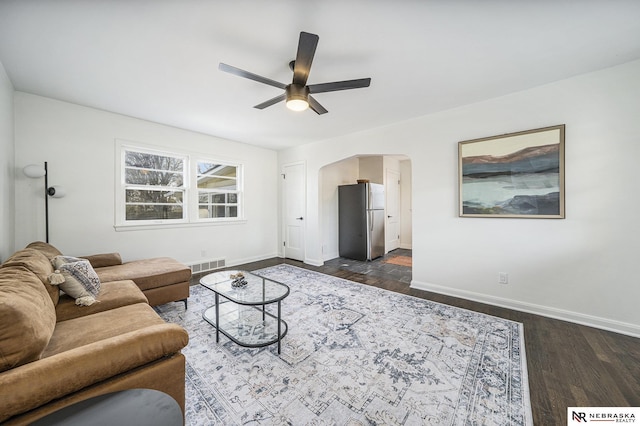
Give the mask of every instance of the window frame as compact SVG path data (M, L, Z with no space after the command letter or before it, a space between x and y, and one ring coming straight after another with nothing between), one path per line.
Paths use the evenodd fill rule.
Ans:
M243 182L244 166L240 162L225 160L204 154L185 151L180 152L169 148L155 147L138 143L116 140L116 153L115 212L114 229L119 230L128 230L162 228L167 228L179 226L197 226L223 224L240 223L246 222L244 215L244 186ZM126 220L126 195L127 188L145 189L146 190L158 188L175 191L176 187L163 187L129 184L125 183L126 175L126 152L135 152L179 158L183 160L183 184L180 189L183 195L182 202L183 218L174 219ZM203 162L222 165L236 168L236 190L216 190L217 193L237 193L237 204L226 203L227 206L237 206L237 217L215 217L199 218L199 201L200 189L197 184L198 164Z
M192 198L193 204L191 222L209 223L214 222L232 222L244 219L243 202L243 168L241 164L212 158L207 156L199 155L194 159L192 169L192 186L194 194ZM205 163L210 163L222 166L233 167L236 169L236 177L233 179L236 183L236 189L232 190L213 188L209 189L205 188L199 188L197 183L198 175L198 166L200 162ZM200 196L201 192L212 194L225 194L225 199L230 194L236 194L237 199L237 203L207 203L208 207L223 206L228 207L235 206L238 214L234 217L212 217L200 218ZM231 178L225 177L224 178L231 180Z

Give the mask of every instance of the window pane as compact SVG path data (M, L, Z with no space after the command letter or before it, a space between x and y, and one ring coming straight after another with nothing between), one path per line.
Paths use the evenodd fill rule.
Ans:
M208 192L204 192L200 191L198 197L199 203L204 204L238 204L238 193L224 193Z
M126 220L153 220L176 219L183 219L183 210L182 205L126 205Z
M177 203L182 204L183 200L183 191L172 191L145 189L146 190L132 189L127 189L125 195L126 196L125 201L127 204L134 203L163 204L175 204Z
M125 174L125 183L129 184L178 187L183 187L183 177L182 173L156 171L137 169L126 169Z
M215 164L215 163L199 161L198 164L198 175L208 175L225 176L231 178L237 178L237 167L235 166Z
M210 189L233 190L237 190L237 181L234 179L221 178L219 177L205 176L198 179L198 188L201 189L212 188Z
M214 205L200 204L199 207L199 218L225 218L231 217L233 218L238 217L237 211L238 212L237 206Z
M198 164L198 169L197 184L198 188L210 188L230 190L237 190L237 166L222 165L208 162L199 162Z
M175 171L182 172L184 168L183 159L179 157L168 156L162 155L131 151L126 151L125 160L125 165L128 167L157 170Z
M225 203L226 201L226 194L214 193L216 194L211 194L212 196L212 202L215 203Z

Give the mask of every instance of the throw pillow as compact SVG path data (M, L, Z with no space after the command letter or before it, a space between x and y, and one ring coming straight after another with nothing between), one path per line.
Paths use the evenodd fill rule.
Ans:
M50 278L50 283L59 285L60 289L75 299L77 305L89 306L96 302L96 298L100 291L100 281L98 276L88 260L67 256L57 256L53 258L52 263L56 271Z

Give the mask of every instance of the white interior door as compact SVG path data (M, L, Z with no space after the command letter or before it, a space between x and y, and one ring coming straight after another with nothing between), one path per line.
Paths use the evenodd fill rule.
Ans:
M284 222L284 238L283 245L284 257L296 260L304 261L305 253L305 204L306 196L305 173L305 166L301 163L298 163L284 166L282 175L283 179L283 200Z
M392 170L386 170L386 183L385 187L386 197L386 206L385 247L385 253L400 247L400 173Z

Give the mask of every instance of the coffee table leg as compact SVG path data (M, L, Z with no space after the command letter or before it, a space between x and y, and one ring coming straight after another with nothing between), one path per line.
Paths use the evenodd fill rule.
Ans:
M216 316L215 320L216 322L216 343L219 343L219 297L218 293L215 293L215 298Z
M278 308L277 323L278 343L278 354L282 353L281 352L281 301L278 301Z
M265 280L264 278L262 279L263 283L263 302L266 300L266 293L265 284ZM264 323L266 318L265 317L265 306L263 303L262 307L263 316L262 314L263 323Z

